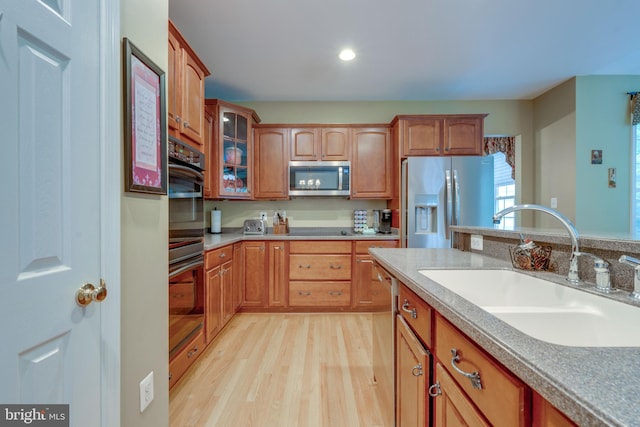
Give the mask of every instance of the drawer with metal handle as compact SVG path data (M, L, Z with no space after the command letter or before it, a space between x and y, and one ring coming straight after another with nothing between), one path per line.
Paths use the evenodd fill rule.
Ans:
M432 318L432 309L427 303L405 286L401 285L398 292L398 311L423 343L426 347L431 348L432 344L432 336L431 332Z
M520 380L503 367L468 338L448 321L438 314L435 318L435 353L439 363L445 368L456 383L494 426L526 426L528 407L530 400L530 389Z
M290 280L351 280L351 255L339 254L334 255L324 254L316 255L306 254L291 254L289 258L289 276Z
M346 307L350 305L351 298L350 291L351 282L315 282L293 281L289 283L289 305L303 307Z

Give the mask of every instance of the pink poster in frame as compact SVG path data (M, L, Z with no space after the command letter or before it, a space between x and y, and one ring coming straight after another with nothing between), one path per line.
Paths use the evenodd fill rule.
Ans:
M123 41L124 47L124 86L126 107L125 114L125 191L138 192L167 195L166 112L165 73L135 46L126 37Z

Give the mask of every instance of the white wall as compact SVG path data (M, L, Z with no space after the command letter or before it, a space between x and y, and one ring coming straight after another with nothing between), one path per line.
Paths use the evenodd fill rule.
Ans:
M121 211L122 274L121 283L121 350L121 427L168 427L168 295L166 291L168 276L167 258L168 236L168 204L166 196L141 195L123 192ZM168 0L121 0L121 36L129 39L164 71L168 68ZM150 371L154 372L154 400L142 415L139 409L139 383Z

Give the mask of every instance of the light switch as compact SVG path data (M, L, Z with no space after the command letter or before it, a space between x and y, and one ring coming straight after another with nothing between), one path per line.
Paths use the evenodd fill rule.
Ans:
M550 200L550 207L554 209L558 207L558 199L556 197L552 197Z

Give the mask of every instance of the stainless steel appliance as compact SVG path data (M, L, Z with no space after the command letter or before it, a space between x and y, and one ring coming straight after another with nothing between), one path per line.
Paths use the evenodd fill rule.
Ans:
M264 221L260 219L249 219L244 221L243 226L243 234L248 235L262 235L266 233L266 226Z
M494 169L492 156L461 156L457 157L411 157L402 162L401 232L401 247L421 247L430 248L451 247L451 225L493 227L492 218L494 211Z
M339 196L348 197L350 194L350 161L289 161L289 196Z
M204 325L204 226L203 189L204 178L203 173L205 162L204 154L174 138L169 136L168 194L169 198L169 252L168 256L169 266L169 357L178 352Z
M385 209L381 211L380 221L379 232L384 234L388 234L391 233L392 213L393 212L389 209Z
M397 280L390 275L380 267L376 267L378 282L371 285L378 287L374 291L379 292L385 296L387 304L372 313L372 344L373 380L376 385L376 394L382 409L381 413L387 416L382 425L389 426L395 425L395 415L394 411L395 405L395 321L397 309L397 301L398 287Z

